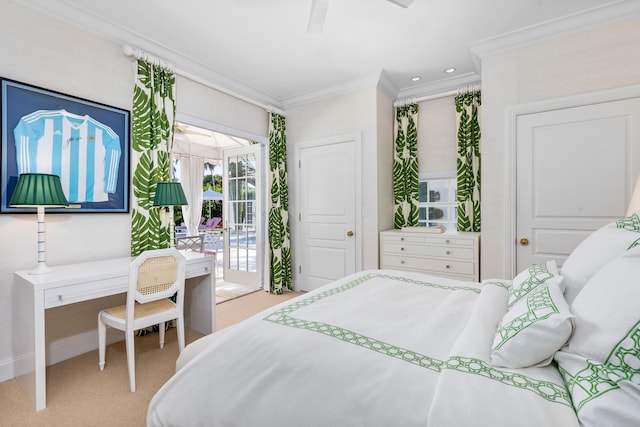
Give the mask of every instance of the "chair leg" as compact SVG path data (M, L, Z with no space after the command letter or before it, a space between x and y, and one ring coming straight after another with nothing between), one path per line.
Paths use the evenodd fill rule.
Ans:
M160 324L159 322L159 340L160 348L162 349L164 345L165 339L165 322L161 322Z
M130 330L126 332L126 349L127 357L128 369L130 384L130 388L132 393L136 391L135 378L135 359L134 336L134 331Z
M176 321L177 336L178 338L179 351L180 353L184 350L185 344L184 318L177 318Z
M104 370L105 363L106 343L106 325L102 322L100 313L98 316L98 327L99 349L99 367L101 371Z

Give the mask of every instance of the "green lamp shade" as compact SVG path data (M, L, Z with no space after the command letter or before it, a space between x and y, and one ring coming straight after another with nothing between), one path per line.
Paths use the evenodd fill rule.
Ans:
M188 205L187 201L181 185L179 182L162 182L157 184L156 188L156 192L154 200L154 206L167 206Z
M20 174L19 178L10 200L9 205L14 206L67 206L68 202L62 189L60 177L56 175L32 173Z

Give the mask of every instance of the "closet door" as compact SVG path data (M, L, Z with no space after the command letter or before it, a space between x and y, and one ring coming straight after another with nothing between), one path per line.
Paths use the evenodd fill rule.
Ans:
M517 117L516 252L516 273L532 264L554 259L561 265L574 248L594 230L605 224L625 215L630 196L640 169L640 98L624 100L522 115Z

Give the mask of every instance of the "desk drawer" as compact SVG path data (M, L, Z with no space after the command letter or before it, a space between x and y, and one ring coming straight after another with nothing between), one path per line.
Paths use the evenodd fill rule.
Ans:
M45 309L64 305L127 292L128 288L128 276L124 275L75 285L69 285L57 288L46 289L44 292L44 301Z
M211 255L207 255L197 262L191 262L186 265L185 275L187 279L214 273L214 267L215 257Z

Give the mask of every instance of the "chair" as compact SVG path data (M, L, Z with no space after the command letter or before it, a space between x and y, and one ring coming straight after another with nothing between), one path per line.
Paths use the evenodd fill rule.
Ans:
M204 252L205 246L205 236L201 234L201 235L194 236L178 237L176 241L176 248L179 250L190 250L196 252Z
M100 311L98 318L99 356L99 368L104 371L106 343L106 327L108 326L125 332L127 360L131 392L136 392L135 379L135 365L134 332L139 329L159 324L159 332L160 348L164 347L165 327L165 322L176 319L179 351L183 350L185 345L183 308L184 302L185 268L185 258L176 248L144 251L130 264L129 273L129 284L126 305ZM175 303L168 298L177 293Z

